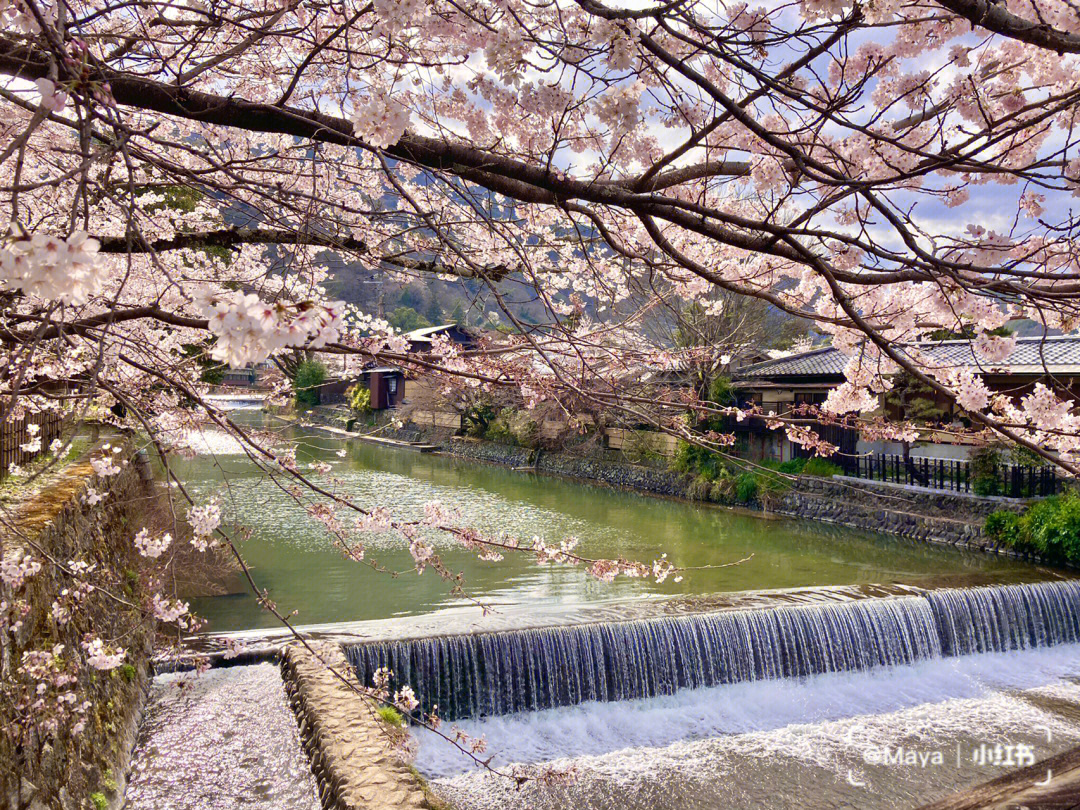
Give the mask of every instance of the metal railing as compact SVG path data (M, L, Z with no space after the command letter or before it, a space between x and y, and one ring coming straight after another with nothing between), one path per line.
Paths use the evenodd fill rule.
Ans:
M10 465L20 466L29 462L42 452L46 452L50 443L62 434L64 419L62 415L54 412L45 412L29 415L21 419L9 420L0 427L0 481L9 474ZM38 424L41 449L32 453L21 448L30 441L31 435L27 427L32 424Z
M902 455L878 453L838 459L846 475L865 479L984 495L997 495L1017 498L1044 497L1060 493L1064 483L1053 465L1035 466L1000 463L992 466L989 473L977 479L971 461L912 456L905 459Z

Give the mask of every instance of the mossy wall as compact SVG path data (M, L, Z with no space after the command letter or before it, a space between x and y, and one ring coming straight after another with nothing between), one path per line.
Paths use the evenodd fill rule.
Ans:
M4 552L21 547L43 563L41 569L16 591L3 584L1 596L18 622L9 621L0 644L0 808L101 808L118 806L141 705L146 692L154 628L138 609L144 596L140 581L140 560L131 541L142 516L158 496L153 485L145 481L133 461L105 482L95 478L87 457L64 468L36 492L4 506L0 532ZM77 679L61 691L51 686L38 693L39 678L32 678L20 669L28 652L62 649L52 660ZM82 641L88 636L99 637L128 651L123 665L109 672L75 665L82 657ZM66 622L55 619L53 603L79 581L71 572L71 560L96 566L92 581L96 587L85 596ZM73 692L68 717L54 723L56 692ZM82 497L90 483L106 498L92 507Z

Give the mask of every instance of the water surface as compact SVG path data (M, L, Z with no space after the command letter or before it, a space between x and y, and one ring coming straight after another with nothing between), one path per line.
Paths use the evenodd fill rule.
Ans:
M379 619L460 608L474 598L492 607L539 609L724 592L818 586L901 583L924 585L1011 582L1042 578L1050 574L1013 559L941 547L810 521L775 519L460 460L343 440L326 433L266 423L301 444L296 458L303 465L322 460L333 466L334 488L365 505L386 505L401 517L421 518L425 501L440 500L461 510L467 523L495 532L501 531L526 539L538 535L553 542L575 534L582 555L652 560L664 552L678 566L720 565L754 554L753 560L736 567L688 571L663 583L623 579L603 585L568 566L539 566L524 556L483 563L449 539L439 540L439 552L454 572L463 574L468 597L452 594L449 585L430 570L418 577L404 543L388 534L368 536L366 562L376 562L385 572L345 559L320 529L280 486L268 480L223 433L207 432L198 458L173 462L179 473L200 495L219 494L228 518L252 529L241 549L260 587L267 588L283 612L297 610L296 624ZM219 631L276 626L276 620L259 608L248 592L194 600L193 608L211 621L209 629ZM251 412L233 417L260 424L261 416Z
M521 790L508 780L484 774L456 750L420 731L417 765L443 797L473 810L560 810L571 807L595 810L787 810L796 806L810 810L908 810L1075 746L1080 740L1080 644L1052 648L974 655L860 672L726 685L644 700L596 703L456 723L470 737L485 737L495 767L505 772L516 768L533 775L568 774L571 778L530 781ZM1004 746L1014 746L1011 766Z

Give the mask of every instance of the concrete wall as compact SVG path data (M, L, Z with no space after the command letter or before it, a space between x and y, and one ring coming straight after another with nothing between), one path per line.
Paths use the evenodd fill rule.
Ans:
M667 456L674 456L678 445L678 440L675 436L654 431L638 430L629 430L618 428L608 428L606 432L609 448L620 450L636 450L645 449Z
M916 443L911 446L911 453L912 457L953 460L969 460L977 448L971 445L946 443ZM857 444L857 452L861 454L870 453L874 454L881 453L897 455L903 455L903 445L898 442L887 442L881 441L869 442L861 440Z
M408 418L421 428L448 428L456 431L461 428L461 416L455 413L424 410L413 410Z

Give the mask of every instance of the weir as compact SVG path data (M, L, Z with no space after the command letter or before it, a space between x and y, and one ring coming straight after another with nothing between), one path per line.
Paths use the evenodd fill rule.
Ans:
M945 656L1046 646L1080 640L1080 580L933 591L921 595L836 603L733 611L596 624L357 644L345 650L362 683L371 683L375 670L384 667L394 673L390 686L411 685L427 711L436 706L441 717L453 719L531 711L592 701L615 701L672 694L678 690L753 680L784 678L906 664Z

